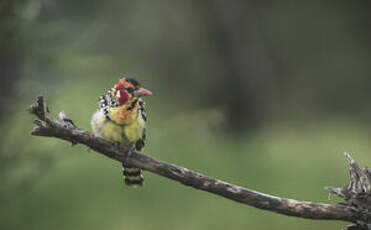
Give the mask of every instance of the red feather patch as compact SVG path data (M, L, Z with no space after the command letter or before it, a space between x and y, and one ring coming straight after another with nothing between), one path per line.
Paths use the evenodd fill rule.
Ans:
M123 89L119 91L120 93L120 97L118 99L119 105L125 104L128 100L130 96L129 95L125 89Z
M117 91L123 88L124 88L125 84L126 83L124 79L120 79L118 83L114 86L115 91Z

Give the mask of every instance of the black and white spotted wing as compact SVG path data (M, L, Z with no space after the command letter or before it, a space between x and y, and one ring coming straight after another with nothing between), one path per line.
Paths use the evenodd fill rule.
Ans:
M102 110L105 116L108 120L111 120L109 116L109 110L111 107L115 107L118 106L118 102L112 96L112 90L109 90L99 98L99 106L100 110Z
M144 101L140 99L139 101L138 116L142 116L141 117L144 121L145 123L147 120L147 116L145 110L145 105ZM145 145L146 135L146 129L144 129L143 132L142 138L135 143L135 146L136 150L140 151Z

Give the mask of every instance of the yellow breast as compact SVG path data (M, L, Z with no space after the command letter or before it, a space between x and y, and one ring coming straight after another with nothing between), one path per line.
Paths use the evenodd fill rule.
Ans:
M145 129L145 123L141 116L137 116L137 119L130 124L126 125L124 128L124 132L126 137L129 141L130 142L135 142L139 140L143 137L144 127Z
M93 116L91 122L92 127L93 131L94 134L105 139L117 142L123 143L128 142L125 138L124 133L124 127L120 125L118 125L108 120L104 115L102 111L97 111Z
M91 123L93 130L94 134L108 140L119 142L125 145L130 146L134 145L136 141L140 140L143 136L143 134L145 127L145 122L142 117L137 115L136 111L133 113L125 113L125 116L132 118L124 121L116 119L112 121L107 119L104 115L102 111L97 111L93 116ZM120 112L119 110L115 112ZM117 122L121 122L121 124Z

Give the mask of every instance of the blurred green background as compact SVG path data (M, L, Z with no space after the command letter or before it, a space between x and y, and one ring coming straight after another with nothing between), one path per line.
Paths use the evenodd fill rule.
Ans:
M133 189L122 185L121 165L80 145L73 147L68 143L57 140L30 136L33 118L25 109L40 94L45 95L53 115L64 109L79 127L90 130L90 119L97 107L97 98L116 83L122 75L134 77L153 92L153 96L146 99L149 119L147 145L144 152L162 160L174 163L226 181L270 194L298 199L336 203L338 199L328 200L328 193L322 189L325 185L342 186L348 182L347 166L342 153L347 150L362 166L370 164L371 98L371 27L370 1L232 1L143 1L113 0L109 1L89 0L1 0L0 5L0 69L1 73L0 100L1 141L0 158L0 229L111 229L286 229L341 229L346 223L330 221L315 221L293 218L256 209L181 185L149 173L145 173L146 183L142 189Z

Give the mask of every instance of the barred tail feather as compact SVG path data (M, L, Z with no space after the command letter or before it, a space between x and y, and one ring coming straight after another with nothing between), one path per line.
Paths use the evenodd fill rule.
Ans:
M129 186L142 186L144 182L144 179L141 173L141 169L137 168L128 167L128 166L123 164L123 169L124 183Z

